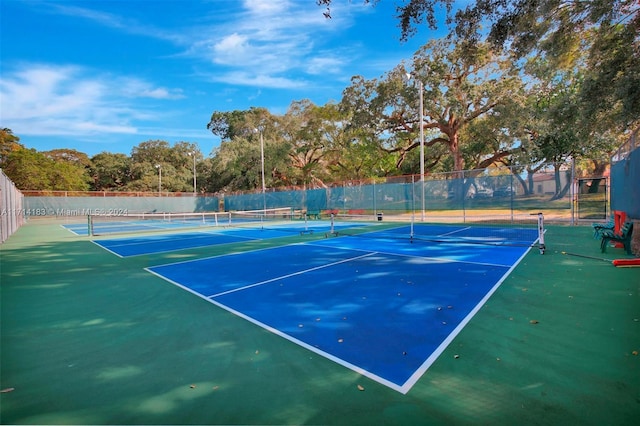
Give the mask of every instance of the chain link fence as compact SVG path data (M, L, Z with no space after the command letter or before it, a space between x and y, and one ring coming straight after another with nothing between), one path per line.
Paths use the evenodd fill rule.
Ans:
M497 167L453 173L428 174L422 180L420 175L414 175L391 177L381 180L346 182L321 188L308 189L268 190L260 192L224 195L224 210L259 210L265 208L292 207L293 211L344 214L385 215L401 220L410 216L416 220L429 221L473 221L492 220L509 221L521 216L542 212L551 220L569 222L582 219L595 220L605 219L607 212L607 196L600 193L607 190L606 178L602 185L578 184L571 163L513 167ZM596 208L590 209L583 204L580 216L576 214L578 200L591 200L587 194L595 190L598 200L605 199L605 205L598 204Z
M4 173L0 168L0 244L5 241L24 223L25 215L25 211L23 205L24 196L16 186Z
M488 168L461 172L426 174L423 180L420 175L406 175L360 181L350 181L312 188L269 188L265 190L228 194L208 194L195 196L189 193L162 193L78 192L25 192L24 208L25 218L39 216L70 218L92 214L117 215L158 212L173 213L258 210L287 207L300 214L311 213L316 217L331 214L383 216L393 220L408 220L442 222L511 221L536 213L543 212L547 221L574 223L578 221L598 221L607 219L610 214L608 176L582 177L578 179L572 162Z

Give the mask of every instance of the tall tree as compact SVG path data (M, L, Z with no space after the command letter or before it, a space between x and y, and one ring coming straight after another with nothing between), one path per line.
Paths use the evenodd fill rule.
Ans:
M29 149L23 148L9 153L3 162L3 170L19 189L24 190L48 190L53 189L50 184L49 173L54 163L53 161L34 149Z
M289 156L291 166L296 176L297 182L305 186L324 186L326 167L324 156L329 152L329 142L326 137L335 123L331 120L325 120L322 107L318 107L308 100L293 101L283 119L282 134L290 145Z
M85 168L66 161L56 161L46 155L35 150L24 148L11 152L4 161L3 169L7 175L16 185L21 190L47 190L84 191L89 189L88 176Z
M193 190L194 174L195 173L197 183L197 170L199 162L202 160L202 155L196 143L180 141L174 144L170 151L170 163L176 168L177 174L177 178L183 181L184 183L182 191Z
M196 144L188 142L178 142L172 146L167 142L162 140L151 140L140 143L132 149L130 174L132 178L126 185L126 189L136 191L156 191L160 189L163 191L180 192L193 191L193 155L198 159L201 155Z
M2 166L3 162L10 153L24 148L24 146L19 143L20 138L13 134L12 130L8 128L2 128L0 131L0 166Z
M427 117L426 128L437 129L445 137L439 136L434 140L447 146L453 159L453 167L456 172L464 170L465 164L460 138L462 130L472 122L489 114L501 105L517 102L522 93L522 83L513 64L509 59L499 55L488 45L479 43L472 46L449 40L436 40L425 45L414 58L414 72L425 86L425 113Z
M445 24L450 25L452 35L471 44L485 40L518 58L533 54L542 55L555 62L555 66L562 68L574 65L574 61L587 54L589 68L594 71L581 88L582 106L589 122L601 114L615 115L617 127L622 131L634 128L640 113L640 25L640 3L636 0L595 0L575 1L553 0L477 0L455 10L453 0L406 0L397 5L397 16L401 33L400 38L404 41L415 34L420 26L426 24L432 30L443 24L438 21L438 14L443 8L446 12ZM327 8L325 16L330 17L332 0L316 0L317 4ZM362 0L366 4L375 5L379 0Z
M142 142L133 148L131 154L132 161L135 163L144 163L146 162L155 164L170 163L172 159L171 156L171 148L169 142L162 140L150 140L148 141Z
M366 82L354 78L356 84L346 90L343 99L344 108L353 109L354 125L361 127L377 127L382 148L391 153L399 153L399 167L409 153L420 146L419 133L421 121L425 132L425 161L439 161L443 156L442 147L446 150L452 161L452 169L457 172L464 170L465 160L462 137L464 129L476 120L492 114L494 125L498 126L500 116L498 107L508 104L515 105L522 96L522 81L512 67L512 62L507 58L496 55L486 43L473 46L455 43L451 40L443 39L429 42L416 53L413 59L411 78L420 83L412 85L406 81L406 70L402 64L387 74L385 80ZM476 147L481 150L476 161L484 161L489 165L509 153L504 143L497 144L479 143ZM424 112L421 120L419 107L419 85L423 86ZM384 134L392 135L383 139ZM487 151L491 147L495 149L491 152Z
M46 156L52 159L57 162L65 162L73 164L79 167L88 168L91 164L89 157L85 153L72 149L61 148L42 152Z
M221 112L215 111L207 127L216 135L222 139L220 146L216 148L212 154L211 169L212 175L207 179L213 191L222 190L227 191L257 189L261 187L262 161L264 157L265 185L271 187L277 184L288 184L290 176L286 159L289 151L286 140L283 140L283 124L281 119L271 114L264 108L252 108L246 111Z
M259 170L251 165L258 162L252 159L259 158L259 154L256 149L256 144L249 140L244 138L237 138L233 140L222 140L221 145L214 150L211 165L211 174L208 179L213 191L222 191L224 192L242 190L255 189L259 187Z
M131 158L125 154L117 153L102 152L91 158L91 173L94 189L99 191L116 190L122 190L131 180L130 170L131 168Z

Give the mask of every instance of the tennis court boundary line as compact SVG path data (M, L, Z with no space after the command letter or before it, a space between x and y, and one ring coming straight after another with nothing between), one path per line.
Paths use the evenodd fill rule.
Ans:
M67 227L63 224L60 224L59 226L67 231L72 233L73 235L81 237L85 237L89 235L80 234L76 232L72 229Z
M94 240L90 240L90 242L94 244L104 250L118 257L123 259L125 257L111 250L106 247L99 244L100 243Z
M528 247L510 267L503 265L493 265L505 268L504 272L494 284L458 324L440 343L428 357L409 377L403 384L395 383L381 377L376 374L320 349L266 324L248 315L234 309L215 299L224 295L270 283L282 279L295 276L336 265L380 254L388 255L390 254L378 251L367 251L360 249L350 249L354 251L364 252L363 255L325 264L262 281L227 291L208 296L193 290L152 270L152 269L162 265L151 266L143 269L164 280L197 296L232 314L244 319L272 333L325 358L354 372L370 379L402 394L407 394L449 346L499 288L502 284L529 253L533 247ZM223 256L236 255L265 250L279 249L283 246L276 246L252 250L211 256L205 259L219 258ZM204 259L192 259L172 263L167 265L182 264L197 261ZM293 245L317 245L310 242L290 244ZM444 262L457 262L445 258ZM392 256L399 256L396 252ZM461 262L473 264L475 262ZM417 257L408 255L408 257Z
M502 284L530 251L534 247L529 247L520 257L503 275L494 285L449 334L417 370L411 376L401 387L404 391L405 395L426 372L467 325L499 288Z
M219 302L214 299L206 299L211 303L228 312L239 317L272 333L306 349L354 372L361 375L403 394L406 394L410 388L404 389L404 386L399 386L392 382L340 358L294 337L259 321L254 318L242 313Z
M153 267L146 267L144 270L167 282L172 284L208 302L265 330L277 336L285 339L333 362L383 385L403 394L406 394L410 388L403 390L404 386L400 386L375 374L320 349L266 324L258 320L217 301L212 295L208 297L187 287L152 270ZM306 270L303 272L307 272L317 269L326 267L356 259L364 258L375 254L375 251L366 255L351 258L329 264ZM248 286L244 286L243 288L253 287L257 285L265 284L276 280L272 279L263 282ZM294 273L287 275L294 276L302 272ZM233 291L219 293L221 295L233 292ZM220 257L218 256L212 256L211 258ZM177 264L186 262L175 262ZM281 279L287 276L276 278Z
M284 275L255 283L219 293L205 297L212 298L210 299L233 293L247 289L274 282L275 281L288 278L321 269L333 266L340 264L365 258L380 253L378 252L369 252L369 253L362 255L325 264Z
M447 232L443 234L438 235L438 237L443 237L447 236L460 232L470 229L472 228L469 226L465 226L467 227L462 227L458 229Z

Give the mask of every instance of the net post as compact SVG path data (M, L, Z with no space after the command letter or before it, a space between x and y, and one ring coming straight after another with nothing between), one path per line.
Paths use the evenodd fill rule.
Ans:
M540 254L544 254L546 250L546 248L544 238L544 216L542 212L538 212L540 213L537 213L538 227L538 236L539 248Z
M412 175L412 203L411 208L412 212L411 212L410 233L410 239L411 243L413 241L414 233L415 211L415 177L416 176Z
M93 221L91 214L88 214L87 217L87 228L88 236L94 236Z

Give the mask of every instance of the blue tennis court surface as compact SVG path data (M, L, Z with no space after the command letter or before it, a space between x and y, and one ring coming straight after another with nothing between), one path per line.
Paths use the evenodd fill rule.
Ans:
M274 333L402 393L408 391L491 295L537 239L536 230L484 230L462 227L438 227L440 239L452 232L469 243L407 240L399 237L410 232L406 226L389 231L371 232L361 236L347 236L170 264L147 268L152 273ZM517 244L506 244L508 232L518 232ZM417 225L416 232L432 233L437 230ZM481 237L497 245L478 244Z

